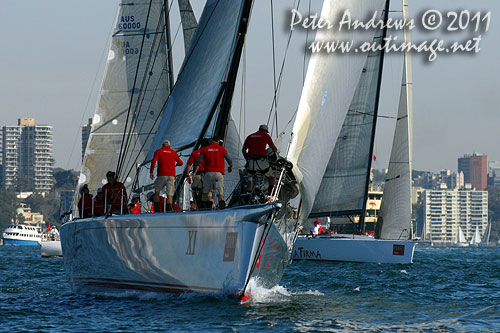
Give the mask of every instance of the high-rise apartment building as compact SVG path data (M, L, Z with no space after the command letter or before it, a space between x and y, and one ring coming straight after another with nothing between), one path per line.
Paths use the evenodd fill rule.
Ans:
M4 126L2 129L2 158L3 166L1 176L1 182L2 188L15 187L21 179L26 187L33 190L44 192L49 191L53 185L53 167L52 136L53 130L52 126L42 125L35 125L35 120L31 118L18 119L18 126Z
M464 155L464 157L458 159L458 173L463 172L464 176L464 182L469 183L477 190L484 190L487 186L487 176L488 170L487 155L481 155L474 154L470 155Z
M435 244L452 244L456 238L459 225L469 241L477 228L482 236L485 233L488 225L488 191L464 190L427 190L422 194L424 211L424 221L425 231L424 238L431 241Z
M89 137L91 132L92 118L89 118L87 124L82 126L82 161L83 161Z
M489 174L491 181L491 185L496 186L500 186L500 161L491 161L488 163L489 169Z

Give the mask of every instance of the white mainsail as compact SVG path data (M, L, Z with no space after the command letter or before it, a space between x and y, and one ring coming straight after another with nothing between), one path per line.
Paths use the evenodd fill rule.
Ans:
M355 94L345 118L342 128L336 142L318 192L316 196L310 217L322 217L327 216L359 214L363 213L364 201L366 196L368 177L371 155L371 145L374 135L376 120L378 96L382 66L381 62L383 54L381 51L373 51L368 54ZM379 30L372 41L380 42L384 35L384 30Z
M478 245L481 243L481 236L478 228L476 225L475 231L471 239L470 244L471 245L477 246Z
M105 175L108 170L116 170L124 135L130 136L128 150L130 163L126 164L120 177L127 187L131 186L135 175L135 160L142 161L145 157L158 124L157 120L169 93L169 82L166 69L167 61L165 50L163 1L138 0L133 3L126 1L121 2L112 37L104 76L81 171L78 185L88 184L90 191L94 192L105 183ZM129 115L129 125L127 125L127 115Z
M412 129L413 107L412 74L411 55L407 51L404 56L404 65L402 79L402 86L392 149L388 167L379 217L377 224L377 238L384 239L408 239L412 238L411 231L412 205L411 203L412 163ZM408 8L408 1L404 0L403 8L404 18L409 21ZM407 25L404 32L405 43L410 43L410 32Z
M460 226L458 226L458 228L456 236L454 243L459 245L462 244L467 244L467 241L463 232Z
M302 201L302 218L305 219L310 213L334 148L334 144L339 136L346 114L353 99L368 53L358 53L354 54L312 54L294 125L292 143L287 157L294 165L294 173L299 183ZM362 19L376 11L382 16L385 0L340 0L338 1L325 1L322 11L321 16L331 22L336 22L348 9L353 18ZM316 41L326 41L341 40L354 41L354 45L373 39L375 31L362 32L353 29L340 31L336 29L317 31Z

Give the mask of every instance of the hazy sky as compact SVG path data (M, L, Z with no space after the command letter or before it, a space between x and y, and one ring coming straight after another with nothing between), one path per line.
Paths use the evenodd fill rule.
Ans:
M3 0L0 14L1 44L0 76L0 110L2 117L1 125L16 125L18 117L34 117L37 123L52 125L54 129L54 152L57 167L79 169L81 152L80 125L93 115L100 86L109 40L118 5L118 0L102 0L70 1L66 0L29 1ZM437 171L445 168L456 170L458 156L474 152L487 154L489 160L500 160L500 80L499 72L500 0L410 0L410 15L418 19L426 9L438 9L445 15L449 11L491 12L490 32L445 33L441 32L427 33L420 27L411 32L414 41L441 39L448 41L461 41L482 34L481 50L479 54L439 55L436 61L429 63L424 54L413 54L414 92L414 169ZM246 114L243 132L248 135L261 123L265 123L271 106L273 89L270 17L270 1L256 0L247 41L246 58ZM278 122L281 131L291 118L297 106L301 90L304 60L305 31L297 31L293 33L292 45L287 54L283 85L280 92ZM397 108L402 65L400 54L393 54L386 58L380 114L394 115ZM293 0L274 1L276 61L278 70L282 63L288 32L286 25L290 23ZM373 167L381 169L386 167L392 139L394 120L380 119L375 147L377 161ZM237 89L233 112L239 124L240 93ZM192 0L197 17L201 14L204 0ZM322 0L311 0L313 11L320 11ZM390 8L394 11L401 11L401 1L393 1ZM301 0L301 12L307 13L308 0ZM182 50L182 35L178 34L175 47ZM178 19L172 18L173 29L177 29ZM390 16L401 17L400 13L394 12ZM178 59L182 58L182 51L177 51ZM178 69L181 61L177 60L175 64Z

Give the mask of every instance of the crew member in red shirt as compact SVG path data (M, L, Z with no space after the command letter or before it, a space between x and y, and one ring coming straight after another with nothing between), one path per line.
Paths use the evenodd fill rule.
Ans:
M107 183L101 188L104 193L106 207L105 208L105 214L128 214L127 202L128 202L126 190L123 184L116 180L116 175L114 171L109 171L106 173Z
M219 208L225 208L225 203L223 193L224 187L223 180L223 176L225 172L225 159L228 163L228 172L232 172L232 161L228 154L226 149L218 144L218 138L213 138L211 143L200 150L200 156L197 161L194 176L196 176L201 164L204 163L205 174L203 180L202 208L212 208L213 202L213 189L216 187L218 191L219 204Z
M104 204L104 199L102 191L102 188L99 188L98 187L96 196L93 199L93 216L103 216L104 214L104 208L105 202Z
M78 205L79 214L80 218L87 218L92 216L92 197L89 193L88 185L84 184L80 189L80 192L81 196L79 200Z
M258 172L261 173L267 177L269 181L269 191L271 191L274 184L275 177L270 165L267 157L266 146L269 146L274 153L276 153L277 149L268 133L268 126L264 124L259 126L259 130L246 138L242 148L243 155L247 161L245 166L248 172L252 175ZM252 193L253 187L252 183L253 177L249 177L247 185L247 190Z
M129 205L129 210L131 214L141 214L141 205L140 198L139 194L135 193L134 193L132 197L131 202Z
M192 179L190 176L191 166L196 163L199 157L201 149L205 147L210 143L208 139L203 138L201 142L201 148L197 150L193 151L187 163L187 181L191 184L191 188L195 205L201 207L203 182L203 177L205 172L204 168L204 164L202 161L195 178L193 173ZM193 167L194 172L195 167Z
M164 140L162 147L155 151L151 164L150 173L150 178L154 180L154 169L157 161L158 162L157 177L154 183L155 192L153 202L155 203L159 203L159 196L161 190L166 186L167 202L167 210L173 211L172 200L175 188L176 165L182 167L183 163L176 152L170 148L170 140ZM159 212L159 204L157 204L155 209L155 212Z

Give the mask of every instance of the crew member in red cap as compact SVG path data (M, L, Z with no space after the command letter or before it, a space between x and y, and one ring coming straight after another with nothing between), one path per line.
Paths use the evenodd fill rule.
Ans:
M106 173L107 183L102 188L105 197L106 209L105 214L124 214L128 213L127 203L128 203L126 190L123 184L116 180L116 175L114 171L109 171Z
M243 155L247 161L245 167L250 174L252 175L258 172L266 176L269 181L269 191L271 191L274 184L274 174L269 164L266 149L267 145L276 154L277 149L268 133L268 126L264 124L259 126L259 130L256 132L249 135L245 140L242 149ZM251 193L253 189L253 185L252 181L253 177L249 177L247 185L247 190Z
M200 150L200 155L196 163L196 166L194 176L195 178L202 163L204 163L205 176L203 178L202 208L212 208L213 202L213 189L216 187L218 191L219 204L219 208L225 208L225 203L223 193L224 187L223 180L223 176L225 172L225 159L228 163L228 172L232 172L232 161L225 148L219 145L219 138L213 138L210 144Z
M154 212L159 212L159 202L160 200L159 195L162 188L166 187L167 201L167 211L173 211L172 201L175 188L175 180L176 172L175 167L184 165L177 152L176 152L170 148L170 141L164 139L163 146L155 151L151 164L150 173L150 178L154 180L154 169L158 161L157 177L154 183L155 192L153 202L157 204L152 207L156 207Z
M317 220L316 220L311 228L311 233L313 237L320 235L325 233L321 225L321 221Z

